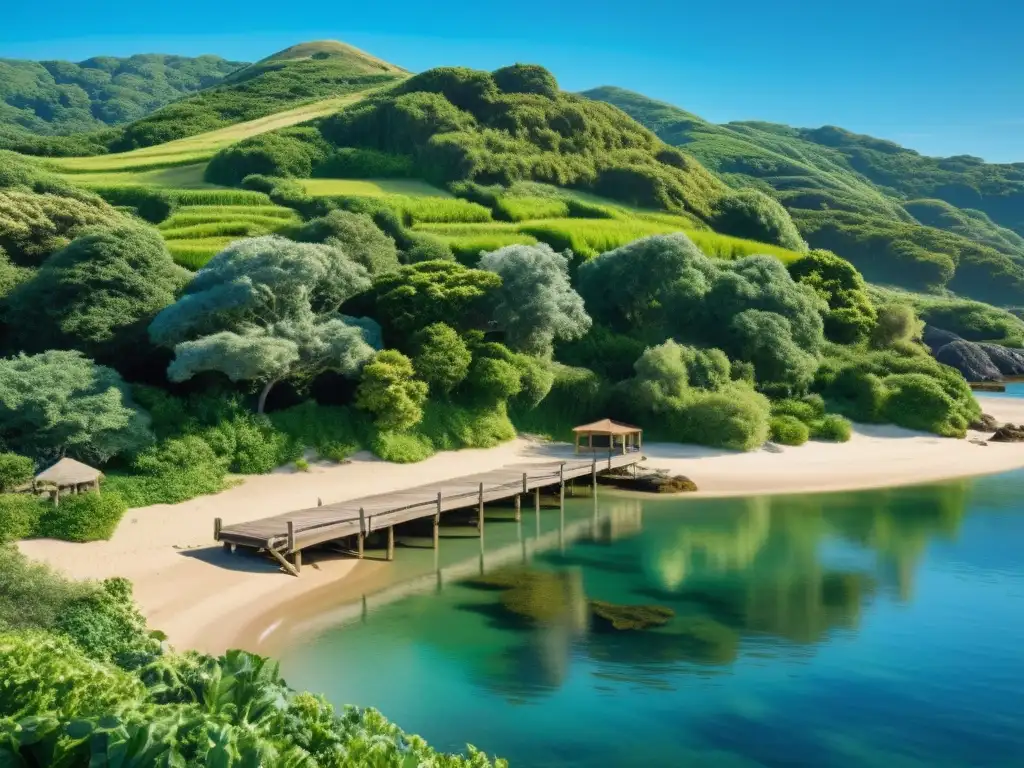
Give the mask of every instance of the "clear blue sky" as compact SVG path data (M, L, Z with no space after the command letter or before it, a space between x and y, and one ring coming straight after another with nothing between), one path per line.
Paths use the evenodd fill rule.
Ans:
M176 0L170 3L130 0L28 2L7 2L0 25L0 57L82 59L90 56L156 52L190 55L213 53L240 60L255 60L294 43L314 39L341 39L414 71L450 64L487 69L518 61L544 64L555 73L564 89L577 91L606 83L626 87L681 106L715 122L757 119L810 127L831 124L893 140L931 155L973 154L995 162L1024 161L1024 2L1017 0L734 0L727 2L669 0L516 0L512 3L386 0L379 2L248 0Z

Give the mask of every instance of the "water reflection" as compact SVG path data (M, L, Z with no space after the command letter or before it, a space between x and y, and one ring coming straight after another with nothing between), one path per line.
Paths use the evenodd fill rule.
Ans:
M1024 534L1024 472L996 478L851 494L709 500L641 498L612 494L567 503L563 531L557 508L488 529L483 570L469 548L442 555L435 567L463 579L425 577L430 590L402 592L407 596L371 611L364 623L323 632L284 656L285 672L298 685L327 691L332 701L370 704L446 749L462 749L465 741L529 766L758 765L902 766L979 765L978 755L992 755L991 765L1011 765L1024 755L1019 681L1024 679L1024 560L1018 544ZM594 617L592 600L619 606L658 605L674 611L666 624L616 631Z

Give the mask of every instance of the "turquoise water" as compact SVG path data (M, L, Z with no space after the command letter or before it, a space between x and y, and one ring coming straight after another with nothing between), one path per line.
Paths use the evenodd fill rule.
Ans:
M332 701L371 705L443 750L461 750L466 742L510 759L513 766L850 766L1024 766L1024 471L1004 475L921 487L841 494L710 500L643 498L601 492L596 503L586 498L567 502L562 547L550 540L560 525L558 510L542 511L541 527L554 551L532 552L538 526L530 509L520 525L508 518L487 524L484 563L504 555L538 574L520 604L545 615L542 624L534 625L502 606L510 593L461 583L431 586L431 551L398 548L398 559L428 572L420 593L369 610L360 620L315 631L283 653L283 672L292 685L325 692ZM602 631L587 622L587 600L670 606L676 615L665 627L635 631ZM465 560L474 571L476 540L444 538L442 563Z
M1004 397L1019 398L1024 397L1024 381L1013 381L1006 383L1006 388L1004 392L989 392L979 393L986 397L1006 398Z

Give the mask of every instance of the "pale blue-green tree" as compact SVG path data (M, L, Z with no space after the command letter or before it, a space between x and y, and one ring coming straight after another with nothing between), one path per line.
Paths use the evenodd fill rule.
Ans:
M554 251L548 244L511 245L492 252L483 254L478 265L480 269L498 274L503 279L497 294L494 318L499 328L504 331L507 345L513 349L540 356L550 356L554 340L571 340L581 338L590 328L591 320L584 307L583 298L571 287L567 257Z
M371 320L344 318L338 311L345 300L371 287L366 270L331 245L297 243L278 236L265 236L236 242L213 258L190 282L181 298L158 314L148 329L153 342L174 349L175 357L167 370L171 381L184 381L203 371L219 371L233 381L251 381L260 388L257 409L262 414L268 394L277 383L287 380L301 389L320 373L331 371L354 376L375 351L370 341L379 342L379 330Z

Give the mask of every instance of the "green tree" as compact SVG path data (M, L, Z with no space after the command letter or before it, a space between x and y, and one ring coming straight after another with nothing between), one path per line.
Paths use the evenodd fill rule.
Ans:
M296 237L299 241L332 244L340 248L353 260L364 267L371 277L380 274L397 270L399 266L398 251L394 240L378 228L369 215L340 210L333 210L323 217L311 220L301 227Z
M0 492L8 492L32 480L34 473L34 463L30 458L14 453L0 453Z
M66 455L91 463L102 464L114 456L137 453L152 441L147 416L134 406L127 386L113 369L97 365L77 352L52 350L33 356L22 355L0 360L0 442L8 449L45 464Z
M112 229L96 230L83 235L47 260L32 279L16 288L8 298L7 316L23 349L75 348L91 356L118 358L137 354L145 341L145 327L155 314L174 301L176 292L188 281L188 272L174 263L157 230L131 225L125 225Z
M443 323L435 323L419 331L413 339L417 352L412 360L417 374L435 391L446 393L452 390L466 378L472 359L472 355L466 343L453 328Z
M379 276L374 282L375 317L390 331L401 340L408 340L415 331L437 322L442 322L458 330L466 330L484 327L491 314L494 297L501 284L501 278L494 273L468 268L455 262L436 260L405 266L395 273Z
M365 366L356 396L356 406L374 414L376 425L383 430L402 430L411 428L420 422L423 416L423 405L428 395L428 384L415 378L415 369L411 360L400 352L389 349L377 353Z
M824 319L825 335L835 343L850 344L864 340L871 334L876 322L876 311L867 292L867 286L862 276L851 263L826 250L812 250L805 256L788 265L788 270L793 279L811 287L828 303L829 310Z
M499 327L504 330L507 343L511 348L544 357L550 356L554 340L571 340L580 338L590 329L591 321L585 310L582 297L572 288L569 277L569 261L567 257L552 250L550 246L544 243L536 245L511 245L483 255L478 265L480 269L498 274L501 278L501 286L497 293L495 319Z
M788 321L780 315L759 310L747 310L736 315L731 324L730 329L741 357L753 363L757 382L763 386L781 389L788 392L803 390L813 378L819 360L799 345L794 338Z
M352 376L373 353L362 324L348 322L338 311L343 301L371 286L364 269L345 255L340 249L327 245L296 243L275 235L236 242L213 258L193 279L179 300L162 311L148 328L153 342L174 349L175 358L167 370L171 381L184 381L203 371L220 371L233 381L252 381L261 386L257 409L262 414L268 394L276 383L286 380L302 388L319 374L329 370Z

